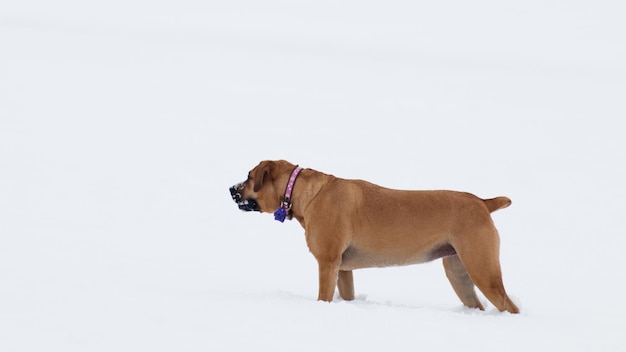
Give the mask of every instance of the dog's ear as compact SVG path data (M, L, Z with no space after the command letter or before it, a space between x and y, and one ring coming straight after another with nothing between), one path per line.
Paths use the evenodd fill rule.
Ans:
M268 181L271 169L271 162L267 161L265 161L260 164L256 171L254 178L254 189L253 187L254 192L258 192L261 188L262 187L264 182Z

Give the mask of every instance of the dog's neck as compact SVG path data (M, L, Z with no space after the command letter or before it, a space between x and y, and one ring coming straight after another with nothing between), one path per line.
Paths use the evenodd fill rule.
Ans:
M308 207L322 191L325 187L334 177L311 169L305 169L299 174L295 192L294 190L291 200L292 200L291 215L304 227L305 214ZM313 174L322 175L327 179L322 184L309 182L310 178Z

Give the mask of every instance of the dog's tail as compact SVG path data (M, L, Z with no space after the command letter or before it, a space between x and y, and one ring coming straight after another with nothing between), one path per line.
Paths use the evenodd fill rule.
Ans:
M513 202L508 197L500 196L502 197L498 197L490 199L484 199L483 201L490 213L495 211L501 209L508 207Z

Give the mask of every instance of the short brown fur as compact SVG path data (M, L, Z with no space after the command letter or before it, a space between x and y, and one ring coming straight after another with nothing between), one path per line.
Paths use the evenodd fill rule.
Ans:
M305 168L296 181L292 197L292 213L305 230L306 243L317 261L319 269L319 300L332 301L336 285L341 297L346 300L354 299L353 269L417 264L443 257L445 272L456 294L466 306L483 310L474 288L475 284L498 310L517 314L519 310L506 294L502 280L499 258L499 236L490 216L490 212L510 206L511 202L507 196L484 200L469 193L450 191L409 191L384 188L365 181L343 179ZM238 185L237 190L243 198L257 201L260 211L271 213L280 205L288 179L295 166L287 161L264 161L250 171L248 180Z

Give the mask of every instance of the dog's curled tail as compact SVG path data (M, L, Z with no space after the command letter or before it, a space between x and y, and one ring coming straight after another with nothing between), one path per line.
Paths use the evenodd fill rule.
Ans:
M502 197L498 197L489 199L484 199L483 201L490 213L495 211L501 209L508 207L513 202L508 197L500 196Z

